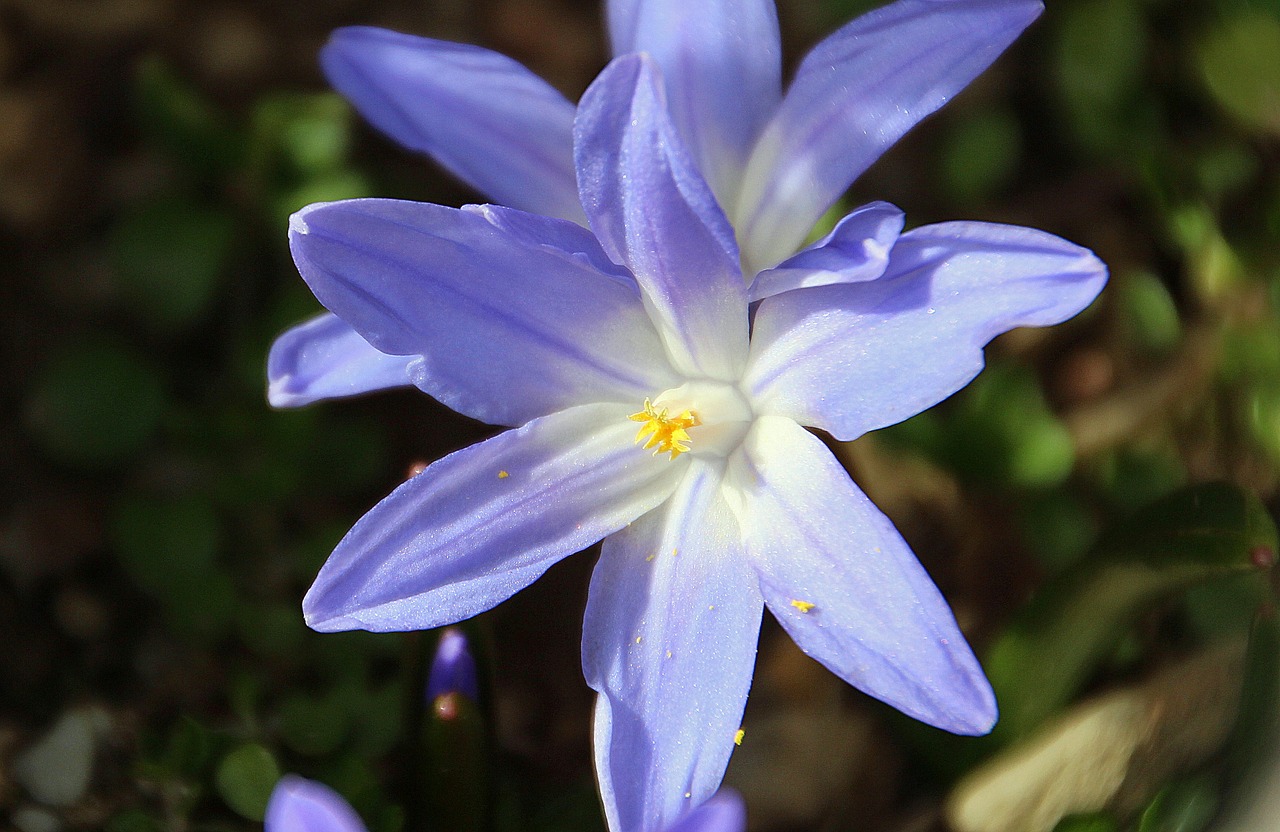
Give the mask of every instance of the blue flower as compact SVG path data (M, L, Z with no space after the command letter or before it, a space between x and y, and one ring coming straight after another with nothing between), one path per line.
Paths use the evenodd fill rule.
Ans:
M817 220L867 167L918 121L936 110L982 72L1041 11L1040 0L900 0L848 23L809 52L783 96L778 26L773 0L607 0L608 28L615 54L649 52L665 74L674 125L735 229L748 278L796 253ZM482 48L363 27L337 30L321 55L329 80L375 125L407 147L425 152L497 204L584 223L575 178L572 135L575 107L558 92L512 59ZM295 329L278 342L269 359L270 401L279 408L408 384L407 358L376 351L340 320L326 314ZM802 274L811 284L883 272L885 254L903 228L902 212L888 203L874 203L850 214L818 248L832 264L832 249L855 256L835 264L846 273L834 277L811 257L800 272L783 268L753 286L753 299L797 286Z
M336 792L324 784L294 775L286 775L277 782L269 800L264 821L264 832L366 832L366 828L349 804Z
M277 783L270 798L264 822L264 832L366 832L366 828L347 802L335 791L321 783L293 775L285 775ZM681 817L669 828L668 832L746 832L745 807L741 798L736 792L727 789L721 791L701 805Z
M588 231L571 222L493 206L445 207L376 199L309 206L292 218L291 246L299 271L322 303L382 354L401 356L411 382L463 415L515 428L444 458L406 482L364 516L338 545L303 602L307 622L319 631L428 629L471 617L507 599L563 557L605 539L589 590L582 655L586 680L599 694L595 717L596 768L610 828L632 832L661 829L715 792L730 757L751 679L762 612L766 606L802 649L851 684L923 721L962 734L986 733L997 718L992 691L942 597L891 524L856 487L807 424L845 441L908 417L956 392L982 369L982 345L1008 328L1062 322L1088 305L1105 283L1105 268L1090 252L1041 231L979 223L929 225L900 235L886 249L875 239L834 238L748 280L732 227L673 126L657 66L648 56L616 58L584 95L574 124L575 164Z

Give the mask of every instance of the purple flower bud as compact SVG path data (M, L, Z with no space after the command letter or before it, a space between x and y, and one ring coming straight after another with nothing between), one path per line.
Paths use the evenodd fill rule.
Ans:
M449 627L442 634L429 673L426 694L427 702L434 702L440 695L457 692L474 702L478 702L478 691L476 667L465 635L459 628Z

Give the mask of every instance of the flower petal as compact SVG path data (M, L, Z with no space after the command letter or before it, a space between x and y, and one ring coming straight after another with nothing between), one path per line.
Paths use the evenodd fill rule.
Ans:
M993 727L997 714L993 692L941 595L890 522L850 480L819 440L786 418L765 416L758 420L739 453L731 459L725 481L742 488L747 497L740 517L750 560L757 571L766 605L802 650L854 686L924 722L958 734L984 734Z
M775 296L763 302L755 315L750 364L743 383L759 412L773 412L828 431L843 441L902 420L945 399L968 383L983 367L982 347L996 335L1019 326L1048 326L1069 319L1089 305L1105 285L1106 267L1092 252L1047 233L1028 228L981 223L957 222L922 227L904 234L893 248L885 275L871 282L825 286Z
M746 815L745 804L741 796L733 789L723 788L704 803L681 817L667 832L746 832Z
M672 493L687 462L652 456L634 443L634 423L628 420L626 405L589 404L547 416L445 457L400 486L362 518L337 546L302 603L308 625L323 632L359 628L375 631L426 629L453 623L485 611L525 587L557 561L596 542L663 502Z
M609 262L589 232L571 223L490 206L455 209L420 203L373 199L308 206L293 217L290 244L300 272L318 298L376 348L389 354L421 356L408 367L413 383L457 411L486 422L513 425L578 404L596 401L638 402L676 382L631 276Z
M370 27L353 27L336 30L321 53L321 64L331 84L352 102L366 119L405 147L430 154L440 164L493 201L527 211L582 222L572 159L572 126L575 107L556 90L514 60L480 47L423 38Z
M686 0L612 0L606 5L614 55L645 51L658 63L665 78L673 122L723 206L733 206L747 158L756 138L781 98L781 45L774 0L715 0L691 3Z
M905 225L902 210L886 202L873 202L856 209L842 219L826 237L775 267L757 274L750 288L750 300L754 302L782 292L805 287L872 280L882 275L888 263L890 251Z
M267 364L269 404L276 408L298 407L323 399L344 397L411 384L407 368L415 357L388 355L375 349L342 320L331 314L326 313L291 328L275 340L269 353Z
M610 829L658 832L711 795L719 785L733 748L751 679L763 607L754 576L744 562L738 525L719 488L723 466L694 460L679 487L667 503L606 540L592 578L584 624L583 665L588 684L600 693L595 712L595 750L597 775Z
M935 111L989 66L1042 10L1040 0L968 0L959 3L934 0L900 0L855 19L824 40L805 58L774 117L762 133L746 169L741 196L732 214L745 246L744 261L759 269L777 262L795 250L824 211L895 141L923 118Z
M635 276L677 368L686 374L731 381L739 378L747 342L746 294L732 228L675 134L667 112L658 69L646 55L628 55L614 60L583 95L575 128L575 150L583 208L604 249L615 262L626 265Z
M264 819L264 832L366 832L366 828L349 804L335 791L324 784L287 773L278 781L271 794Z

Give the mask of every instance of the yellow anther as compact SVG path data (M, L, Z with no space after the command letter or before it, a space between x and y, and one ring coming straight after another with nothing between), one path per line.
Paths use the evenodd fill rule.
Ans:
M654 455L669 453L672 460L682 453L688 452L690 439L687 429L701 424L699 416L687 409L672 417L667 408L655 409L650 399L644 401L644 410L629 416L630 420L643 423L634 440L638 443L648 437L643 447L647 449L654 447Z
M500 479L505 479L510 476L508 472L504 470L500 470L496 476Z
M815 608L815 604L811 602L800 600L792 600L790 604L802 613L807 613Z
M734 742L736 746L741 746L743 739L745 735L745 729L740 728L735 732Z

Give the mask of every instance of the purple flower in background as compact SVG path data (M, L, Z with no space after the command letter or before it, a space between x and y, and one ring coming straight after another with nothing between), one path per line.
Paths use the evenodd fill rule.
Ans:
M615 55L647 51L663 71L674 125L735 230L747 279L795 254L822 213L900 136L955 95L990 64L1043 9L1039 0L900 0L850 22L816 46L802 62L783 96L778 25L773 0L606 0L608 27ZM512 59L479 47L360 27L337 30L321 55L327 77L370 122L407 147L424 152L499 205L583 223L573 159L574 106L553 88ZM408 357L380 353L340 320L326 315L293 329L278 341L269 358L270 402L280 408L409 384ZM873 203L850 214L816 248L822 253L753 285L753 299L803 285L866 279L884 271L886 253L903 228L902 212L888 203Z
M264 821L264 832L366 832L366 828L349 804L334 790L323 784L294 775L286 775L277 782L269 800Z
M443 458L397 488L354 526L325 565L303 603L309 625L321 631L429 629L477 615L524 588L558 560L603 538L584 621L583 662L587 682L600 694L595 714L596 767L610 828L630 832L662 829L716 791L731 753L750 683L762 612L765 605L805 652L860 689L923 721L961 734L986 733L997 716L992 692L942 597L887 518L857 489L807 424L845 441L908 417L956 392L982 369L984 343L1012 327L1055 324L1077 314L1101 291L1106 269L1090 252L1041 231L977 222L920 227L889 241L834 237L752 278L744 274L733 228L674 127L655 61L631 54L615 60L583 96L573 131L581 204L594 234L571 222L493 206L446 207L378 199L309 206L293 217L290 242L300 272L321 302L381 353L402 357L410 381L464 415L515 429Z
M429 670L426 693L426 699L429 704L442 695L457 693L476 703L479 698L476 664L469 647L467 638L460 628L447 628L441 635Z

